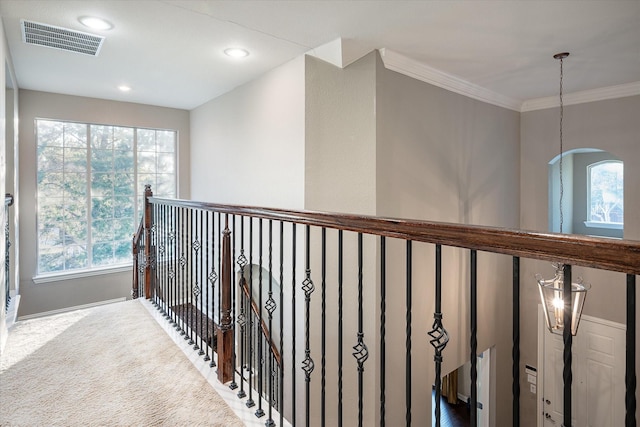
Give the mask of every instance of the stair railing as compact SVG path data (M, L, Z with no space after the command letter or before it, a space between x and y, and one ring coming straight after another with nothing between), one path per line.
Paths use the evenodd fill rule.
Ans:
M484 281L499 282L499 291L512 293L512 426L520 424L520 258L562 263L570 278L572 265L625 273L627 294L626 397L626 426L635 425L636 389L635 344L635 295L636 275L640 274L640 242L488 227L352 215L227 205L145 196L145 224L133 247L146 254L137 269L144 272L144 279L134 280L134 296L144 283L144 296L151 298L201 355L209 361L209 345L195 329L203 328L202 316L216 322L218 379L233 388L248 407L257 406L255 416L268 415L266 426L290 424L351 425L397 425L402 417L408 426L431 402L431 385L411 382L421 361L414 358L414 350L428 340L433 345L436 392L434 413L437 427L440 423L439 390L443 352L450 337L445 327L442 299L443 285L468 286L469 307L455 307L469 313L469 359L471 363L471 426L476 426L477 394L478 316L478 284ZM507 259L495 257L512 271L509 275L484 278L478 275L479 252L506 255ZM424 324L422 312L414 319L414 306L424 307L425 289L433 287L434 295L428 299L435 307L431 329ZM564 377L565 402L571 402L571 342L565 340ZM443 249L459 255L461 271L456 278L443 263ZM188 316L196 317L195 327L187 327L175 308L183 304L195 307ZM433 273L434 281L417 280L415 271L423 267ZM274 347L281 359L265 357L264 349ZM402 303L403 329L398 329L398 303ZM420 326L420 342L415 342L414 326ZM433 252L433 263L426 263L425 255ZM255 264L260 276L256 282L252 276ZM402 337L404 346L391 345ZM271 288L274 281L280 285L277 291ZM422 266L413 264L419 255ZM255 301L254 282L259 289ZM265 265L269 272L262 278Z

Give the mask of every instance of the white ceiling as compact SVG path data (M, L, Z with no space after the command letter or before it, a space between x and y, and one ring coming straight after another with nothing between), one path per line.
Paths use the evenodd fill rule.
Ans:
M567 50L572 54L565 62L565 92L569 93L640 82L640 0L573 1L481 0L459 1L328 1L252 1L168 0L72 1L0 0L0 11L20 88L141 103L185 109L191 109L317 47L341 38L360 53L382 48L466 83L516 102L551 96L557 93L559 65L552 55ZM98 58L24 44L21 39L20 18L107 36ZM77 21L85 15L99 16L115 24L109 31L88 30ZM222 53L229 46L244 47L252 53L244 60L232 60ZM116 89L121 84L132 86L131 92L121 93Z

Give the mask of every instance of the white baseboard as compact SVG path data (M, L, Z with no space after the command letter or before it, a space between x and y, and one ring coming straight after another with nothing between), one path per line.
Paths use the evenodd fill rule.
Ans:
M126 297L119 298L107 300L86 304L54 310L43 312L20 316L18 320L26 320L43 317L51 315L63 313L72 311L94 307L114 303L126 301Z

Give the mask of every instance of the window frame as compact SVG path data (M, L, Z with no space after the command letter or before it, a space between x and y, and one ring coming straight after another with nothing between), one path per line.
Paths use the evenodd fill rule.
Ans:
M622 210L623 218L622 222L617 222L595 221L591 220L592 178L591 173L594 168L608 164L619 164L622 168L622 179L623 187L624 189L624 162L616 159L605 159L607 160L602 160L588 164L586 168L586 193L587 191L586 216L587 220L584 221L584 225L589 228L611 229L620 230L624 230L624 191L623 189L622 203Z
M138 133L141 130L154 132L154 148L156 167L154 174L142 173L142 175L154 175L154 185L162 175L172 175L171 184L172 195L163 195L163 197L177 197L178 189L178 156L179 134L177 129L171 129L141 126L132 126L47 118L41 117L35 117L34 123L35 148L37 153L41 146L40 141L39 122L49 122L84 126L85 131L84 148L86 152L86 171L84 171L87 189L85 195L86 217L86 243L87 261L85 267L48 271L41 271L41 246L40 225L43 220L40 211L40 193L42 189L40 181L38 177L41 172L39 155L36 153L35 161L36 213L35 217L36 245L36 272L33 278L35 283L49 282L116 272L129 271L132 265L132 258L128 257L126 261L103 264L92 262L92 251L95 243L92 237L93 222L97 219L93 217L92 177L96 173L92 166L92 132L98 127L109 128L110 132L121 129L131 130L132 134L131 147L127 150L119 150L125 152L130 151L132 159L132 172L122 172L133 174L133 193L130 197L133 208L133 213L131 219L132 228L131 235L135 232L136 225L141 215L139 203L140 196L144 197L143 189L140 188L139 142ZM168 132L172 134L172 152L159 151L158 132ZM171 174L162 173L158 169L159 153L163 154L164 159L170 158L173 164ZM117 173L117 168L112 160L111 168L107 173L113 175ZM63 176L66 172L63 158L60 172ZM113 212L110 220L118 219ZM66 146L64 141L61 146L63 153ZM68 246L63 244L59 246L64 249ZM113 236L111 243L116 243ZM114 146L111 151L117 151ZM154 194L158 190L154 187ZM64 192L61 200L65 198Z

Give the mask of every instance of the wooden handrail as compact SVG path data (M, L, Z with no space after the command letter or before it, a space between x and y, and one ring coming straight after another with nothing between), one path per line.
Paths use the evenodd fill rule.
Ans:
M395 238L477 250L601 269L631 274L640 274L640 241L611 239L569 234L548 233L483 226L377 217L359 215L292 210L234 205L226 205L185 200L149 197L151 203L194 208L234 215L247 216L364 233Z
M266 338L270 345L272 354L273 354L279 367L281 365L281 358L276 346L271 337L270 332L268 328L266 323L263 318L261 323L261 327L263 335ZM246 296L251 302L251 306L252 310L256 316L260 317L260 312L258 307L255 301L250 294L249 288L244 277L240 281L240 286Z

